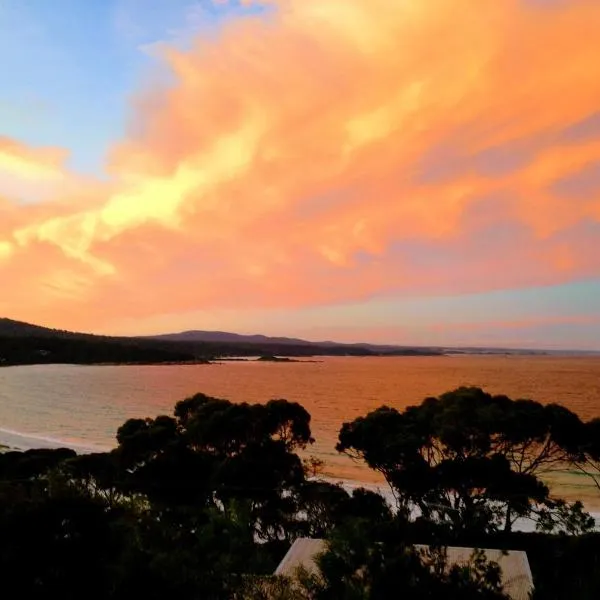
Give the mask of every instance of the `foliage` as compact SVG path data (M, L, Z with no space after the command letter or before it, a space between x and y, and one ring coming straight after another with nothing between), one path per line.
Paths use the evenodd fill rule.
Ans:
M490 547L527 550L536 580L536 597L558 599L576 590L574 598L597 598L600 591L600 535L588 533L594 524L581 505L552 498L538 476L558 461L568 460L584 466L600 460L597 422L584 423L564 408L484 394L481 390L462 388L401 412L385 407L342 427L338 449L362 460L385 475L396 495L398 511L393 511L381 495L361 488L349 494L343 487L316 477L322 466L317 459L303 463L298 454L313 443L308 412L298 404L279 399L262 404L234 403L199 393L178 403L171 416L128 420L117 432L118 446L111 452L79 455L68 449L0 453L0 566L5 590L17 590L25 598L81 598L117 600L134 597L153 598L263 600L380 599L394 597L503 599L498 568L477 551L466 568L448 565L444 546ZM271 576L292 541L300 535L328 539L328 550L318 560L320 572L304 572L296 582ZM535 515L542 533L522 534L497 525L511 523L517 515ZM413 506L421 509L421 519L410 519ZM428 552L417 551L414 544L429 544ZM572 591L566 582L573 577Z
M454 529L480 529L492 531L502 525L509 532L516 518L534 515L538 506L545 506L546 513L556 506L539 476L546 469L561 462L577 460L583 425L575 414L558 405L544 405L528 400L511 400L505 396L492 396L477 388L460 388L436 398L427 398L418 406L409 407L403 413L385 406L342 426L337 449L365 462L384 476L393 490L399 509L406 512L416 507L424 519L450 523Z
M306 477L310 477L315 478L323 473L325 465L324 461L315 456L312 455L302 461Z
M35 332L31 334L14 336L0 334L0 366L31 364L153 364L177 362L195 362L208 358L206 354L194 353L183 345L159 343L139 339L115 338L77 334L57 333L53 335L41 335Z
M219 335L209 334L207 338L203 335L210 332L189 332L152 337L113 337L79 333L47 328L0 317L0 366L27 364L52 364L63 363L74 364L129 363L133 364L183 362L202 362L218 357L254 357L258 355L273 357L354 356L378 356L383 354L393 356L428 356L441 354L437 349L338 344L321 344L299 340L271 338L261 336L240 336L225 333Z
M550 502L538 512L537 530L549 533L562 533L570 535L579 535L591 532L595 527L595 521L593 517L584 510L583 504L579 501L570 504L561 499L557 499Z
M576 468L581 472L590 477L595 486L600 490L600 418L595 418L588 422L584 426L584 431L580 445L580 450L574 462Z

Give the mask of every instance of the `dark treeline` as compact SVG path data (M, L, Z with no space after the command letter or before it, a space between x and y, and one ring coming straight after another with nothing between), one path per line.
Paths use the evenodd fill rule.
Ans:
M336 347L330 349L308 346L239 343L229 344L214 342L172 342L139 338L114 338L99 336L74 336L63 335L38 337L34 336L17 337L0 335L0 366L37 364L144 364L209 362L232 356L240 357L277 356L304 358L319 356L376 356L375 352L358 348L346 350ZM424 355L425 351L402 351L402 355Z
M179 341L147 337L111 337L51 329L21 322L0 318L0 366L5 365L65 363L77 364L126 363L158 363L212 361L220 357L272 355L294 357L333 356L360 356L399 355L407 356L436 355L441 352L431 349L394 348L380 349L358 345L321 345L309 343L286 343L265 341L260 343L241 342Z
M112 452L80 455L68 449L0 453L0 571L7 596L12 590L27 598L57 597L102 599L143 598L289 600L419 598L504 599L497 566L474 554L470 569L453 568L445 563L442 547L450 545L527 551L536 587L534 598L600 598L600 536L581 505L555 497L541 479L545 471L562 464L595 478L600 464L600 420L585 423L564 407L489 395L477 388L461 388L402 411L383 407L342 426L337 449L383 474L393 493L394 506L377 494L360 488L352 493L319 477L320 461L302 457L313 442L308 412L299 404L277 399L263 404L237 404L199 394L179 402L171 416L129 420L117 431L117 446ZM296 585L271 576L292 541L299 537L327 538L329 550L319 558L320 575L300 574ZM535 534L513 531L516 519L530 519L537 525ZM435 549L426 555L415 550L413 544L429 544Z
M99 337L95 339L82 339L75 337L0 337L0 366L40 364L151 364L177 362L201 362L212 358L197 355L177 347L168 348L157 345L107 339Z
M173 343L148 340L137 338L115 337L76 333L37 326L8 319L0 319L0 366L31 364L58 364L62 363L79 364L124 363L151 363L204 361L212 357L210 351L190 348Z

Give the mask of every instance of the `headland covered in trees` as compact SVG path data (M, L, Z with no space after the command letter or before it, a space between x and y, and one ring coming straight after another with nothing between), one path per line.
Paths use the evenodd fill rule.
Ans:
M123 337L107 336L53 329L0 317L0 366L36 364L193 364L203 364L221 359L273 357L297 359L330 356L383 357L400 356L412 357L472 354L495 355L537 355L558 354L595 355L600 353L580 351L551 351L530 349L470 348L387 345L364 343L340 343L332 341L313 342L296 338L255 335L242 335L233 333L208 331L188 331L180 333L151 336Z
M248 336L219 332L190 332L150 337L113 337L51 329L8 319L0 318L0 366L67 363L74 364L201 364L228 357L289 357L342 356L438 356L444 353L442 349L422 347L382 346L368 344L344 344L333 342L313 342L291 338L275 338L264 336Z
M496 565L475 552L468 568L452 568L445 563L443 548L452 546L526 551L535 583L534 599L595 598L600 597L600 533L580 502L566 502L545 485L544 474L559 465L569 465L593 481L600 491L600 418L584 421L563 406L488 394L478 388L459 388L400 411L383 406L342 425L336 448L382 474L391 490L392 504L375 492L358 488L351 493L319 476L320 462L310 459L311 415L299 404L276 398L263 404L234 403L199 393L177 403L172 414L126 421L116 432L118 446L109 452L78 455L69 448L0 453L0 569L6 586L32 599L59 592L62 598L145 598L287 600L416 598L507 599ZM294 584L272 574L292 542L299 537L325 538L327 550L318 558L319 574L300 573ZM536 531L527 533L513 530L517 519L531 519ZM423 544L434 550L426 554L418 550Z

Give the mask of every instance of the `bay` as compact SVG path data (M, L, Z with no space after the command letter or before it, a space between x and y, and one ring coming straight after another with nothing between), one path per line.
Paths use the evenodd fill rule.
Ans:
M514 398L531 398L545 403L556 402L565 405L585 419L600 415L600 357L518 356L462 356L335 358L285 363L235 361L209 365L115 366L40 365L0 368L0 443L21 448L44 446L69 445L81 450L100 450L114 447L116 430L128 418L171 414L176 401L198 392L235 401L263 402L273 398L284 398L302 403L312 416L312 428L316 443L307 452L326 461L325 475L333 478L371 482L379 481L374 473L336 452L335 445L340 425L385 404L400 409L462 385L481 387L492 393L502 393ZM600 495L585 477L562 470L549 476L547 480L568 498L582 498L588 505L600 506Z

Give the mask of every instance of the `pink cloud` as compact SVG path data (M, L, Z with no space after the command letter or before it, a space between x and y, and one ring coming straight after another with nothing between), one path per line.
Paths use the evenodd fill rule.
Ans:
M104 327L120 319L209 308L291 308L369 298L384 293L456 293L565 282L599 275L600 255L592 250L600 221L599 195L571 196L554 193L552 183L572 176L600 158L600 139L578 135L563 144L560 135L597 111L600 4L578 0L546 12L516 0L436 0L432 2L385 0L280 0L266 19L245 19L229 24L217 39L201 40L188 52L163 47L159 52L176 79L173 86L141 93L134 105L131 135L114 146L107 167L113 179L108 186L63 175L60 150L42 156L14 144L0 147L0 164L42 180L45 171L61 173L69 183L67 195L60 190L42 206L22 207L14 201L14 188L0 207L0 275L12 282L0 300L0 311L27 319L81 328ZM461 162L438 179L423 178L421 169L434 148L458 148ZM471 218L489 197L498 197L493 218ZM489 240L495 222L515 235L495 246Z

